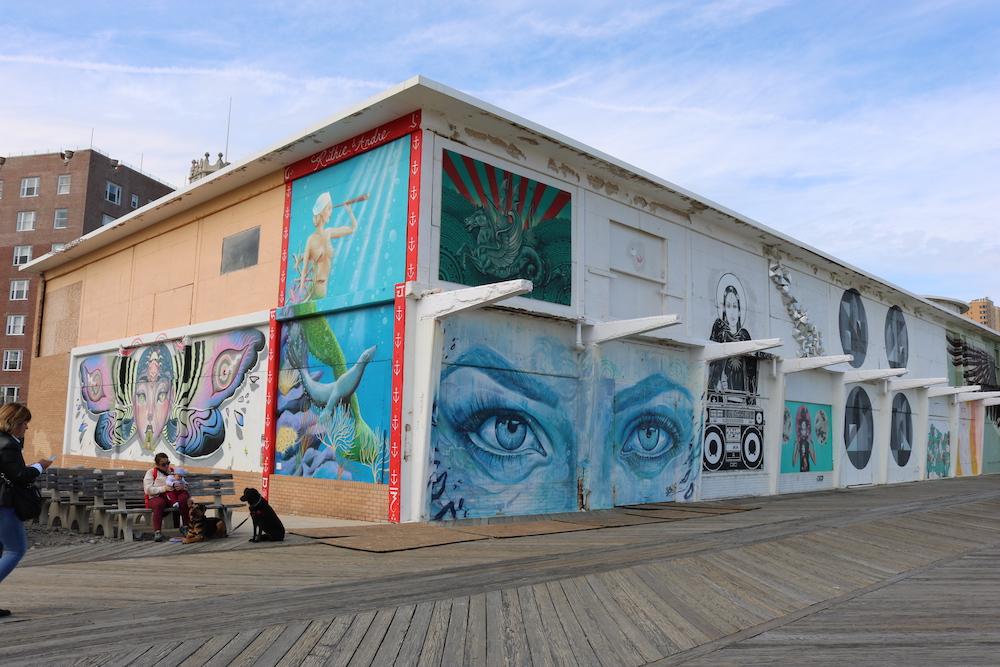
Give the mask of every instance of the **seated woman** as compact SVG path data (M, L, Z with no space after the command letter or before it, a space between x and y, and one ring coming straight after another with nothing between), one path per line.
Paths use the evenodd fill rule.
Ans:
M182 536L187 534L190 521L188 501L189 495L187 490L181 490L176 492L174 501L168 498L168 477L174 473L167 454L161 452L156 454L154 458L154 467L146 473L143 483L146 507L153 510L152 519L154 531L154 541L160 542L164 539L162 533L162 523L164 512L167 507L177 503L182 523L181 532Z

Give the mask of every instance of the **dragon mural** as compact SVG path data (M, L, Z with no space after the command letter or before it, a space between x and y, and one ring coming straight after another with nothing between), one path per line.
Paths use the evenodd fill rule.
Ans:
M443 280L472 286L521 278L533 281L534 289L529 297L566 305L571 301L571 195L566 192L449 151L444 151L442 198L441 250L439 277Z

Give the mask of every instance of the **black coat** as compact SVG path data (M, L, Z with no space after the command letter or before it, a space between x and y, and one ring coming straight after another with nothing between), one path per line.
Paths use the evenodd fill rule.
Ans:
M22 452L24 445L8 433L0 431L0 470L12 483L20 485L28 485L35 481L40 474L36 468L27 466L24 462ZM13 506L5 484L0 483L0 506L7 507Z

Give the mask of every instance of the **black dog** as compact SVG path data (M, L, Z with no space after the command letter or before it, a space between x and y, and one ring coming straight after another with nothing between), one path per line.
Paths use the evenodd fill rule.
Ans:
M249 542L274 541L283 541L285 533L285 529L281 521L269 504L256 489L247 487L239 500L248 503L250 515L253 523L254 534Z

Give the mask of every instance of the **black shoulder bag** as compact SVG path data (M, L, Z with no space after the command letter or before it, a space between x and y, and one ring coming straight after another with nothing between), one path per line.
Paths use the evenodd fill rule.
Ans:
M34 483L27 485L19 485L12 483L0 470L0 480L6 489L6 494L10 499L10 503L20 521L29 521L37 518L41 513L43 505L43 499L39 490Z

